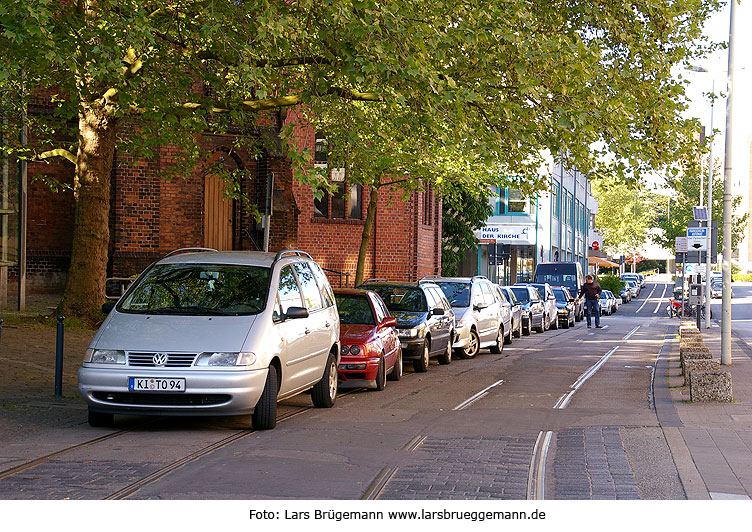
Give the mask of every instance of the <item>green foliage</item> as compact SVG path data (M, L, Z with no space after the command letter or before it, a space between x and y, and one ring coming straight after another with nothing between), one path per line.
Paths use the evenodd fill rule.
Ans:
M326 187L324 176L310 167L310 154L296 148L297 131L280 111L292 108L294 117L308 119L335 142L330 165L348 168L348 180L375 187L393 184L408 193L433 184L440 191L456 182L469 182L480 188L497 182L502 175L536 176L548 153L585 173L637 182L646 171L673 175L697 163L696 123L681 118L685 107L684 80L672 77L674 67L688 64L714 46L700 40L703 23L720 6L719 0L682 0L642 3L542 0L504 2L437 0L265 0L238 2L120 0L0 2L0 101L3 107L3 149L21 157L62 156L75 162L82 135L79 117L95 118L102 132L117 132L116 149L132 158L157 159L164 176L186 174L208 158L198 140L205 134L227 134L231 149L257 151L280 144L300 179L319 189ZM29 107L29 131L34 143L23 147L17 141L22 108ZM529 194L546 186L546 175L528 179L519 186ZM161 157L159 146L176 147L169 160Z
M675 238L681 236L685 236L689 222L694 220L693 207L698 205L700 200L700 172L670 181L670 185L674 193L673 198L664 197L663 202L655 218L655 224L663 231L654 236L654 241L665 249L675 250ZM723 178L720 172L720 166L716 163L713 184L713 195L712 218L718 225L718 250L720 254L724 248L722 231L723 211ZM736 250L744 235L749 217L749 213L737 214L741 200L741 196L734 196L732 200L732 249ZM707 204L707 166L701 170L704 176L703 191L704 198L703 202Z
M492 210L489 200L489 188L480 188L469 185L455 185L451 188L445 189L443 195L442 275L453 276L457 274L459 264L464 258L467 252L476 247L478 242L474 231L481 228L492 214Z
M622 288L624 287L624 282L620 280L618 276L608 274L606 275L599 276L597 280L603 290L610 290L614 295L618 297Z
M634 253L648 241L650 228L654 227L656 209L656 205L660 198L642 187L632 187L614 178L602 178L591 183L592 194L598 199L598 212L596 216L596 225L603 234L604 238L604 248L615 255L628 255Z

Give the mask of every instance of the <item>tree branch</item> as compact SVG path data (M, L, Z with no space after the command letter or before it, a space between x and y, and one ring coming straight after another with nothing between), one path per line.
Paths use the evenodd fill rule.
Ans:
M37 159L45 159L53 157L62 157L66 159L75 165L77 162L77 157L67 150L65 149L59 148L47 151L46 151L38 155Z

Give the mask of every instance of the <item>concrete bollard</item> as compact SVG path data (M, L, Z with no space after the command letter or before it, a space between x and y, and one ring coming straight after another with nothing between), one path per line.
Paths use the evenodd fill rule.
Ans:
M692 402L733 402L731 375L728 371L692 371L690 375L690 398Z

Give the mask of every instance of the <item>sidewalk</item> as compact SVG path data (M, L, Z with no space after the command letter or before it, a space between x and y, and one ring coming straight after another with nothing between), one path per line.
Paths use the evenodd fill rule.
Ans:
M720 366L731 373L734 403L691 403L689 386L684 386L679 366L678 320L668 332L656 371L655 382L656 411L675 462L688 499L750 499L752 495L752 348L737 336L732 336L732 366ZM701 328L704 342L716 359L720 359L721 345L721 327L715 326L709 329Z

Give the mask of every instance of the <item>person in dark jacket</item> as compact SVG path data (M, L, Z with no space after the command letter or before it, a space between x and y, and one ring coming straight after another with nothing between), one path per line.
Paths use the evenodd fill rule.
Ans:
M594 315L595 325L596 328L601 328L600 321L600 311L599 298L602 291L601 287L597 281L595 281L592 275L586 275L586 281L582 286L578 297L580 298L585 297L585 304L587 327L591 328L591 315Z

